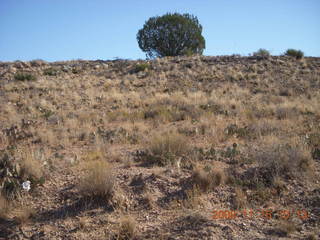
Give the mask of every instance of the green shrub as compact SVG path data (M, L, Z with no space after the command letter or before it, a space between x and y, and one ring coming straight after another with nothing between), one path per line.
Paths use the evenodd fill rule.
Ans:
M265 58L269 58L270 56L270 52L268 50L260 48L258 51L253 53L253 57L254 56Z
M58 70L54 68L47 68L49 69L45 69L43 73L44 75L53 76L57 76L57 75L59 71L60 70Z
M301 50L292 49L288 49L285 53L286 56L295 57L296 59L300 59L303 58L304 54Z
M15 80L20 81L35 81L36 79L37 78L33 75L29 73L21 72L17 73L14 76Z
M140 63L136 64L136 65L132 71L132 73L136 73L148 70L150 67L151 66L147 63Z
M24 151L25 155L24 159L18 162L13 155L5 151L0 151L0 194L7 198L13 198L20 195L21 189L22 191L22 186L21 186L24 181L29 180L32 185L32 189L38 185L43 184L45 180L43 174L41 166L30 154Z
M79 74L80 73L80 69L74 68L72 70L73 75L74 74Z
M21 167L17 164L13 163L13 158L6 153L7 152L4 152L0 153L0 192L3 196L8 197L15 196L19 194L21 187L20 185L22 182L20 178L21 172Z

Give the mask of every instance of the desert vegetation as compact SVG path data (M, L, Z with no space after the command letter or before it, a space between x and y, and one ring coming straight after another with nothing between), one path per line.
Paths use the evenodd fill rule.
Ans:
M282 56L271 56L267 50L261 49L249 57L231 56L210 57L197 55L159 58L146 61L139 60L87 61L82 60L50 63L40 60L28 62L0 62L0 238L9 239L27 238L36 239L258 239L286 238L291 239L317 239L319 228L320 90L320 59L289 54ZM245 211L254 211L255 215L239 216L233 219L213 219L212 210ZM271 219L256 213L270 208L273 213ZM289 210L292 216L285 218L279 213L284 210ZM304 218L296 213L303 210L309 214Z
M299 59L303 58L304 54L301 50L291 49L292 48L288 49L287 50L285 53L285 55L292 57L296 57L294 58Z

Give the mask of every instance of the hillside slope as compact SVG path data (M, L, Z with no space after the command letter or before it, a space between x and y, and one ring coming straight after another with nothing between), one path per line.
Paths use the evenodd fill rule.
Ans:
M125 60L103 61L86 61L82 60L50 63L42 61L0 63L0 186L2 193L0 201L0 239L227 239L315 239L319 238L320 190L320 58L306 58L299 60L288 57L274 57L268 58L227 56L215 57L196 56L157 59L152 61L133 61ZM29 180L31 184L31 191L23 190L22 183Z

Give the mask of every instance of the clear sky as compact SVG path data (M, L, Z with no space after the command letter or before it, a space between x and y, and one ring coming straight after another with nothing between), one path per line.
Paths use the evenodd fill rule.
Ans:
M145 55L138 46L136 36L138 31L149 17L162 15L168 12L190 13L196 15L203 27L203 35L206 40L205 55L223 55L236 54L247 55L261 48L266 48L274 55L282 54L287 48L294 48L301 49L308 56L320 56L320 0L179 0L120 0L116 1L100 0L0 0L0 61L28 60L39 59L50 61L78 59L113 59L117 57L129 59L144 59Z

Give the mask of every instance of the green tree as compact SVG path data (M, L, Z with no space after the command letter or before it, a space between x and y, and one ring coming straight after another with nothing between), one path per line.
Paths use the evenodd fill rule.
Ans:
M202 27L199 23L198 18L190 14L168 13L159 17L151 17L138 32L137 39L139 46L150 58L158 57L173 56L197 54L202 54L205 47L205 40L201 33L202 33Z

